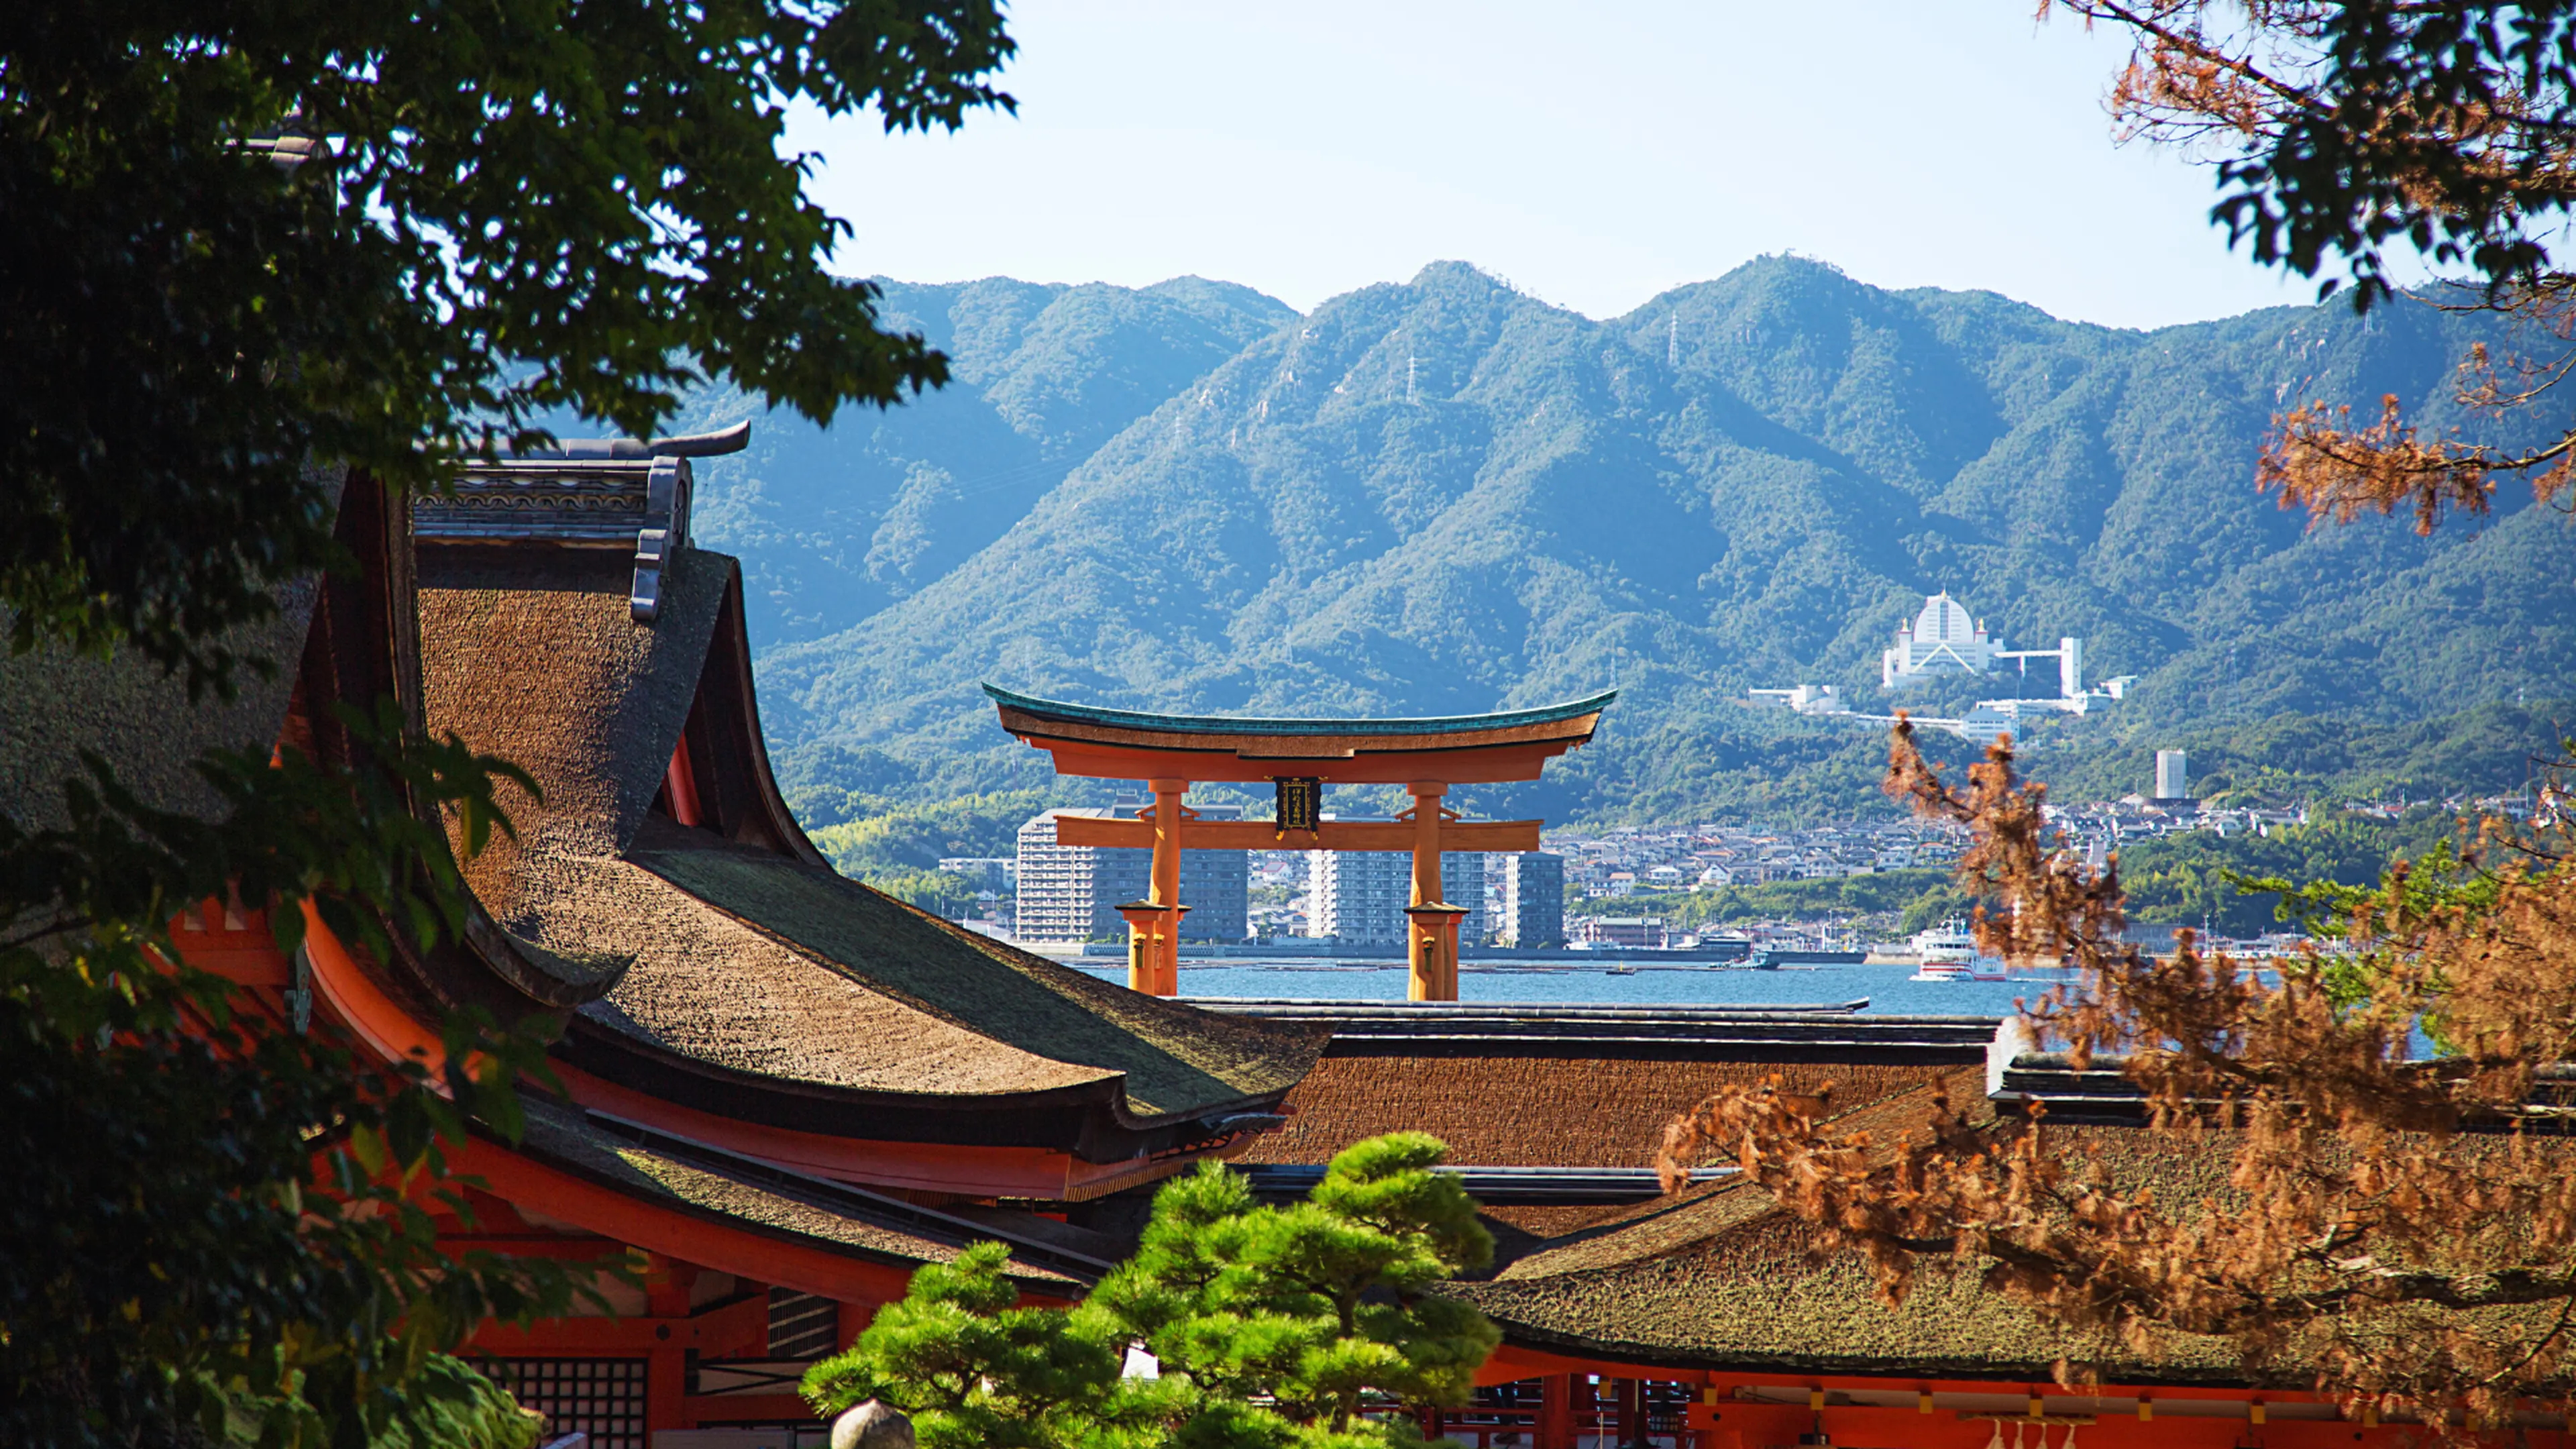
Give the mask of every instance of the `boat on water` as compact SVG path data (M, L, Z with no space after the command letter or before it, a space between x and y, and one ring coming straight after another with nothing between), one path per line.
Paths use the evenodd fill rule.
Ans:
M1866 959L1865 951L1822 948L1767 946L1754 952L1746 964L1756 970L1811 969L1822 966L1861 965Z
M1997 981L2009 979L2005 961L1979 951L1964 917L1953 917L1914 936L1912 944L1921 964L1909 980L1921 982Z

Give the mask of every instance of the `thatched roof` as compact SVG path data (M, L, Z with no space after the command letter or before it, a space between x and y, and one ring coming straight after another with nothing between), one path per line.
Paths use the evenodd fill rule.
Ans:
M514 1149L530 1159L684 1214L850 1257L899 1266L951 1262L970 1242L1007 1237L987 1224L975 1223L846 1185L785 1173L739 1157L624 1126L562 1103L532 1096L523 1098L525 1133ZM1106 1266L1036 1242L1013 1241L1009 1274L1028 1287L1061 1295L1097 1278Z
M1952 1378L2046 1378L2060 1357L2098 1355L2105 1346L2048 1324L2003 1295L1980 1288L1975 1273L1925 1272L1900 1308L1881 1302L1865 1261L1852 1251L1815 1254L1816 1235L1755 1184L1734 1178L1637 1208L1613 1222L1537 1245L1484 1280L1450 1289L1494 1318L1512 1343L1621 1361L1693 1368ZM2155 1382L2232 1381L2242 1375L2236 1354L2222 1341L2175 1337L2150 1370ZM1933 1087L1916 1086L1844 1114L1836 1126L1891 1141L1925 1119ZM2157 1153L2160 1173L2175 1174L2177 1191L2225 1164L2204 1153L2174 1153L2155 1146L2139 1131L2110 1128L2112 1151ZM1984 1068L1956 1068L1946 1084L1953 1103L1984 1101Z
M217 748L266 750L276 742L287 713L316 591L310 582L300 582L277 590L278 615L264 623L235 631L225 641L239 654L274 665L268 676L248 667L237 670L234 696L191 698L183 676L171 675L128 649L100 657L48 646L20 655L0 648L0 811L27 828L40 829L64 824L64 784L88 777L79 755L92 751L147 806L211 817L220 800L192 766L205 751Z
M419 644L428 726L527 768L544 798L515 808L521 839L492 849L468 869L474 893L508 932L569 959L627 963L606 997L581 1008L565 1050L585 1070L703 1108L850 1135L1069 1147L1097 1161L1159 1146L1118 1134L1156 1128L1267 1108L1302 1075L1317 1049L1312 1033L1223 1018L1121 989L946 923L831 871L787 820L761 757L749 685L710 661L745 658L738 566L726 556L683 549L666 566L657 619L632 618L623 559L604 552L447 547L422 552ZM707 768L761 799L736 822L688 829L654 806L684 726L727 735L731 753Z
M1287 1127L1257 1143L1250 1156L1264 1162L1322 1162L1359 1140L1393 1130L1427 1131L1448 1143L1452 1162L1515 1166L1626 1167L1652 1165L1665 1123L1726 1084L1759 1085L1776 1073L1797 1090L1811 1091L1831 1082L1841 1102L1859 1105L1919 1083L1934 1068L1885 1064L1784 1064L1732 1061L1679 1061L1599 1056L1439 1055L1343 1055L1329 1051L1288 1099L1293 1111Z

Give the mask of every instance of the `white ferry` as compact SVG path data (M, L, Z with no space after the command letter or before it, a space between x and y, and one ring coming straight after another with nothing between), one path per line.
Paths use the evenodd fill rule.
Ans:
M1920 961L1919 969L1908 979L1920 982L1995 981L2009 979L2002 959L1980 953L1964 917L1953 917L1915 936L1911 944Z

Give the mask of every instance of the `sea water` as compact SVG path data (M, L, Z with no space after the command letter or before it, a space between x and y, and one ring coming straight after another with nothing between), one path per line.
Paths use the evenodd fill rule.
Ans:
M1613 964L1468 962L1460 968L1460 1000L1467 1002L1549 1003L1568 1005L1659 1005L1738 1006L1752 1009L1843 1004L1866 1000L1865 1013L1902 1015L2010 1015L2017 999L2039 1000L2056 982L2050 980L1915 982L1911 965L1828 965L1767 970L1703 964L1637 964L1630 970L1611 970ZM1402 1001L1410 973L1400 962L1238 961L1196 963L1183 959L1179 984L1183 998ZM1125 981L1124 961L1097 959L1069 963L1107 980Z

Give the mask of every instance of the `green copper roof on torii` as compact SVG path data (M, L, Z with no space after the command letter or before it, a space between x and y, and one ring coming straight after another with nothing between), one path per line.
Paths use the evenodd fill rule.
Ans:
M1588 697L1535 708L1475 715L1376 719L1311 719L1177 715L1100 708L1021 695L986 682L982 689L999 704L1034 716L1122 729L1215 735L1278 736L1317 735L1404 737L1507 729L1566 721L1602 710L1617 697L1614 689Z

